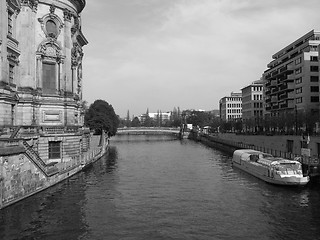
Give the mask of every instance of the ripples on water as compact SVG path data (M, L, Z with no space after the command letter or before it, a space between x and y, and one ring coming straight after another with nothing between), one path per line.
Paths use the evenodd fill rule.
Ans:
M304 188L289 188L270 185L238 169L232 169L231 156L188 140L179 141L164 137L125 136L112 139L109 152L89 169L50 189L0 211L0 239L199 239L320 239L320 190L319 185L311 185Z

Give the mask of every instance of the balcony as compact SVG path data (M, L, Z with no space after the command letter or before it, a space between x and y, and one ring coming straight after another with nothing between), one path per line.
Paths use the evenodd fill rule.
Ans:
M288 85L284 84L279 87L279 91L283 91L287 89L287 86Z
M271 86L277 86L277 80L273 79L275 80L271 80L270 83Z
M289 107L288 106L288 104L286 102L285 104L281 104L280 107L281 109Z
M287 101L288 107L288 108L292 109L296 107L295 106L294 100L291 100L291 99Z
M287 89L289 90L293 90L295 87L295 83L293 82L288 82L287 85Z
M295 98L294 97L294 95L291 91L290 93L286 92L286 93L279 96L279 99L282 100L287 100Z
M295 75L293 74L289 74L288 76L287 74L287 79L284 80L288 80L286 81L291 80L293 81L295 79Z
M278 102L278 97L276 96L272 96L271 98L271 102L274 103Z
M293 71L294 70L294 66L292 64L288 64L290 65L287 65L286 69L288 70L286 71Z
M288 94L281 94L279 97L280 100L286 99L288 96Z

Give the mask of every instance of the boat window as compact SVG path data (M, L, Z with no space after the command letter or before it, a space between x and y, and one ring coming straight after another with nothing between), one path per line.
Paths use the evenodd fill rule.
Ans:
M253 161L257 161L259 159L259 155L250 155L250 160Z
M301 166L300 164L292 163L282 163L276 167L277 171L285 172L292 171L301 170Z

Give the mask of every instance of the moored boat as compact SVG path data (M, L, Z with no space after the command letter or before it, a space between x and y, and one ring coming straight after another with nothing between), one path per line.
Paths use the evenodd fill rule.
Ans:
M309 177L303 175L301 163L295 160L290 160L282 158L274 157L272 155L258 151L250 149L242 149L234 151L233 156L232 162L234 166L247 172L269 183L281 185L306 185L309 181Z

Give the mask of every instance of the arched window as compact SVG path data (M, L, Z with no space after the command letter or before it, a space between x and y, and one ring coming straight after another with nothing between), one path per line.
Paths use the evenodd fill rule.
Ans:
M46 29L48 36L55 37L57 37L58 33L57 23L56 25L55 21L51 20L47 20L49 21L46 21Z

